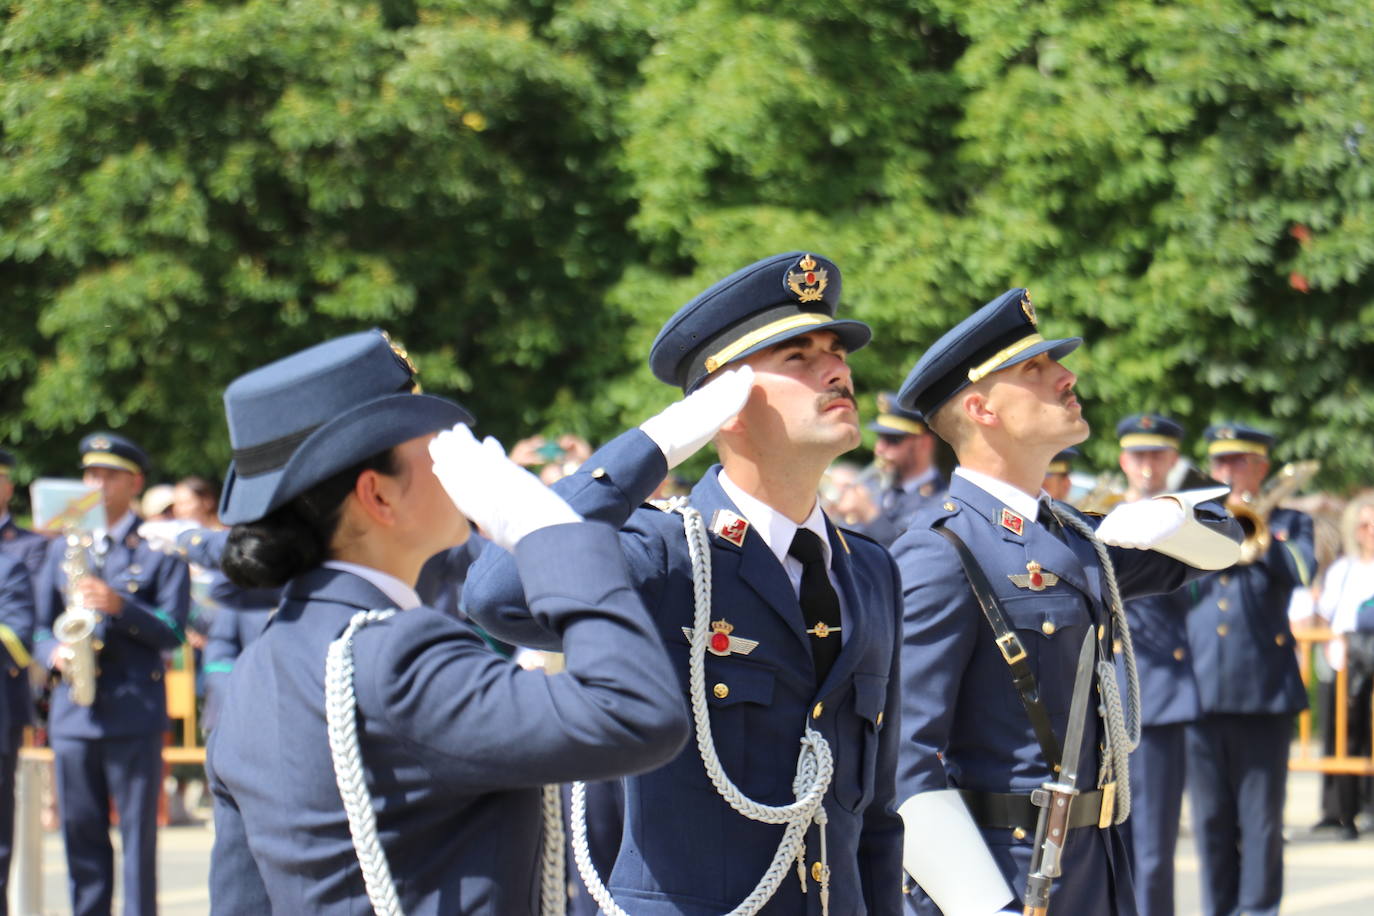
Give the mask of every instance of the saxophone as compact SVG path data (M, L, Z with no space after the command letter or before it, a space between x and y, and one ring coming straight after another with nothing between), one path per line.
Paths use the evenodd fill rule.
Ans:
M67 581L67 610L53 621L53 634L63 644L59 650L64 659L63 680L68 684L70 700L79 706L90 706L95 700L97 671L93 635L99 616L97 612L82 605L75 587L80 579L91 574L86 552L92 542L89 534L70 528L65 534L66 545L62 565Z

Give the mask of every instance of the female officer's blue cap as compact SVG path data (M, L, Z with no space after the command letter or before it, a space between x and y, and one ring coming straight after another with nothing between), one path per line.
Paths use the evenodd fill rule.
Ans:
M821 330L834 332L850 353L869 343L872 329L860 321L836 319L833 315L840 300L841 278L838 266L823 257L799 251L776 255L751 264L709 287L677 311L662 328L651 346L650 367L656 377L689 393L718 368L790 338Z
M985 305L941 337L922 357L911 371L899 392L898 399L902 407L919 410L927 419L961 390L989 375L1045 353L1058 360L1081 344L1081 338L1046 339L1038 332L1036 315L1027 290L1015 287Z
M1117 424L1116 431L1119 441L1119 447L1124 451L1144 451L1170 449L1179 450L1185 429L1178 423L1160 414L1135 414L1125 418Z
M324 480L394 446L426 434L474 421L470 413L454 402L416 392L415 369L408 356L377 329L327 341L238 377L225 391L224 401L233 455L221 497L220 516L229 525L258 520Z

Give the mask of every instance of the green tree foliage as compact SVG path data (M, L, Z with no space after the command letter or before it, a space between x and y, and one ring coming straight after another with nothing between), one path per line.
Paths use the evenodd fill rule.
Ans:
M219 468L227 456L217 397L236 373L330 335L379 323L411 348L428 388L474 406L485 429L508 440L539 428L605 438L673 397L644 367L649 341L669 313L704 285L759 256L798 247L823 252L844 268L845 311L875 325L875 343L854 359L861 393L895 387L926 346L971 309L1015 284L1030 287L1048 334L1082 333L1088 343L1070 359L1096 431L1087 452L1100 467L1111 464L1115 418L1147 408L1176 414L1195 434L1212 419L1244 419L1282 434L1281 457L1321 457L1330 486L1374 483L1374 13L1367 2L972 0L494 0L42 2L10 3L0 39L0 262L8 306L0 312L0 436L45 470L67 466L77 433L96 424L128 428L174 472Z

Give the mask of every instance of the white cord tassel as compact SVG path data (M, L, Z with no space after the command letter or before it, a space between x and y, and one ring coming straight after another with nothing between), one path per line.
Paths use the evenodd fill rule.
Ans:
M375 811L366 782L357 732L356 699L354 688L353 637L356 631L369 624L385 620L394 615L395 609L356 612L343 634L329 644L325 666L325 707L327 730L335 776L368 896L377 916L402 916L402 911L386 857L377 835Z
M671 507L683 515L693 574L695 609L689 661L689 691L697 744L708 776L723 799L740 814L758 822L785 825L783 836L771 863L755 889L727 916L753 916L764 906L780 886L794 860L798 861L804 890L807 885L804 866L806 832L813 822L820 832L822 913L828 913L829 871L825 835L827 817L822 804L833 776L833 756L825 737L805 724L793 787L795 802L781 807L761 804L745 796L724 772L716 752L705 695L704 659L707 641L710 635L711 595L710 547L707 529L700 513L679 497ZM593 867L586 843L585 786L574 782L572 804L574 857L583 881L606 916L629 916L614 900Z

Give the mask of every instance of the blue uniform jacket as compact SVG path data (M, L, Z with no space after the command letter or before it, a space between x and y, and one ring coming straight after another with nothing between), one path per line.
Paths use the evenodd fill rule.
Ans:
M524 537L515 551L532 611L550 632L561 634L568 670L556 675L522 670L491 651L470 626L423 606L361 629L353 638L359 739L381 838L404 911L411 916L462 914L537 914L542 785L577 779L603 779L654 766L676 754L686 737L686 713L671 683L668 660L628 580L614 533L603 525L575 524L549 527ZM214 914L310 913L319 915L371 913L335 780L325 725L323 676L327 648L358 611L393 606L375 586L347 572L318 567L287 584L281 606L261 637L238 659L209 751L210 783L215 796L216 839L211 866L211 907Z
M112 534L120 535L111 545L99 576L123 598L123 608L118 615L102 615L95 629L98 674L95 701L87 708L71 703L65 682L53 691L48 730L53 737L89 739L107 737L125 737L163 732L167 727L164 653L181 644L190 604L189 573L185 563L152 549L136 532L140 520L135 518ZM46 665L59 644L52 634L53 621L65 610L66 576L62 569L66 542L60 538L51 543L35 591L37 616L36 657Z
M909 526L922 509L941 500L950 483L945 477L937 476L910 493L902 489L888 504L881 506L879 515L871 521L853 526L858 531L872 538L885 546L890 546Z
M1195 605L1188 617L1188 635L1204 713L1282 714L1299 712L1307 707L1307 697L1301 679L1287 612L1293 589L1309 584L1316 567L1312 518L1297 511L1276 508L1269 518L1272 546L1256 562L1212 573L1187 590Z
M15 557L0 555L0 626L7 627L27 650L31 650L35 615L33 593L28 569L21 560ZM14 659L6 647L4 642L0 642L0 677L3 681L3 697L0 701L0 753L8 753L18 748L21 729L32 720L32 703L26 667Z
M212 620L202 659L206 687L204 708L201 719L202 728L208 733L216 726L230 673L237 659L248 646L259 637L267 625L281 597L281 590L274 588L245 589L234 585L216 571L209 592L222 610Z
M977 558L1027 652L1056 735L1064 739L1078 655L1085 632L1104 625L1098 645L1109 652L1112 631L1099 559L1090 543L1066 529L1067 544L1031 519L1023 519L1021 535L1001 523L1003 503L965 478L955 476L944 503L922 514L893 548L905 590L903 669L903 737L897 787L899 799L953 787L987 792L1028 793L1049 779L1050 772L1006 665L951 544L933 529L941 522L961 537ZM1071 832L1064 856L1064 876L1055 883L1050 907L1068 913L1133 913L1127 859L1116 829L1079 828ZM1156 552L1109 548L1122 598L1174 589L1201 572ZM1012 889L1020 895L1025 889L1033 835L1018 839L1008 829L984 830L982 835ZM1079 770L1085 791L1095 788L1102 728L1095 708L1091 710ZM1016 585L1008 576L1026 574L1032 561L1059 579L1038 592ZM1214 502L1197 507L1199 520L1238 537L1235 522ZM919 890L917 909L924 914L939 912ZM1098 519L1081 516L1095 527Z
M835 777L826 798L832 916L898 913L900 906L902 828L893 806L898 706L899 584L889 553L872 542L831 529L832 567L843 592L847 636L835 666L818 690L798 600L784 569L756 531L748 531L741 546L711 534L712 618L729 620L735 637L759 641L750 655L706 656L707 697L717 749L727 775L752 799L774 805L790 803L803 726L807 721L827 738L835 758ZM781 837L783 827L752 822L729 807L715 791L694 744L664 768L626 781L625 832L609 884L620 905L638 916L717 916L736 907L762 877ZM682 694L687 690L689 644L682 627L692 627L694 609L691 565L681 515L641 504L667 473L663 454L636 428L609 443L555 488L584 516L623 526L620 540L634 581L668 649ZM465 595L468 613L497 637L522 645L546 647L548 640L524 607L512 566L495 551L486 551L470 573ZM819 892L808 867L806 895L793 867L763 912L790 915L820 913ZM718 508L739 512L721 490L714 467L693 489L690 501L709 525ZM818 859L819 837L813 826L805 841L808 864Z
M10 516L0 526L0 554L18 558L26 565L32 578L36 581L42 568L49 542L48 538L36 532L18 526Z
M1201 714L1197 684L1188 647L1187 616L1191 603L1187 587L1171 593L1140 597L1124 602L1135 648L1141 696L1141 721L1146 727L1194 722ZM1118 668L1120 683L1124 684L1124 669Z

